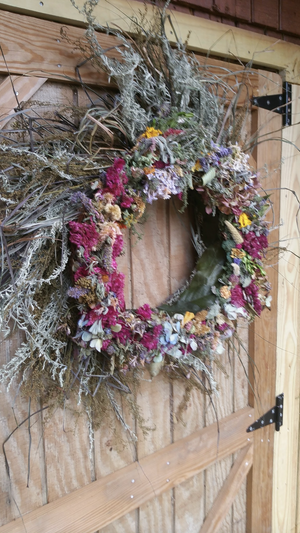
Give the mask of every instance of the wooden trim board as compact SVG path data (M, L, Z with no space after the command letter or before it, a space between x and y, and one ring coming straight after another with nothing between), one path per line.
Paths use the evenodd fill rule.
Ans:
M278 255L278 241L279 235L278 228L280 224L279 211L280 200L278 191L280 186L281 146L281 118L279 114L269 112L263 109L257 109L252 119L254 131L263 136L264 142L258 144L255 156L261 183L267 194L271 194L271 199L274 205L274 220L272 220L272 213L269 211L269 219L274 230L269 233L269 242L274 251L269 261L270 265L267 269L267 275L272 287L272 301L271 310L265 310L259 319L255 320L249 330L249 353L253 363L249 365L249 375L252 379L251 372L254 368L255 379L251 382L256 395L249 389L249 403L255 407L255 419L260 417L275 405L276 354L277 316L278 309L277 294L278 275L277 271ZM247 533L272 533L272 502L274 435L275 429L273 424L260 429L253 434L254 452L253 467L248 477L247 498ZM264 78L260 76L260 94L276 94L276 87L280 79L276 73L270 73ZM274 137L279 139L278 143L273 141ZM267 168L267 172L263 169Z
M174 28L170 25L167 26L167 34L171 42L175 42L174 37L174 29L183 42L189 37L188 42L189 48L194 51L232 59L237 58L246 63L250 62L257 66L262 66L282 72L284 78L289 82L300 84L300 61L299 46L267 36L262 35L209 20L183 13L177 14L171 11ZM41 2L37 0L1 0L0 9L7 9L65 23L83 25L84 17L71 4L70 0L45 0ZM95 15L98 22L103 26L114 24L128 31L132 30L131 20L133 16L138 17L143 8L143 4L133 0L114 0L113 3L106 1L101 1L95 9ZM76 0L79 7L83 6L85 0ZM151 6L148 10L148 17L151 17L151 9L157 9Z
M83 56L80 50L74 48L73 42L84 38L84 29L75 27L65 28L71 42L62 39L60 32L62 27L59 23L2 11L1 15L2 29L2 46L6 62L6 64L0 54L0 72L7 74L7 64L11 75L16 74L45 77L61 81L79 83L76 67L82 63ZM243 86L239 96L238 105L241 105L252 96L257 96L259 83L257 71L246 69L239 65L201 56L196 56L199 62L207 71L207 76L212 78L216 75L231 87L235 94L243 81ZM82 79L87 85L108 86L113 87L105 73L97 71L89 61L78 69ZM104 48L112 48L107 55L112 58L120 56L114 47L119 43L116 37L98 33L99 44Z
M171 489L214 463L248 445L252 440L252 435L245 432L253 415L253 408L247 407L219 421L219 435L216 423L198 431L132 464L36 510L0 528L0 533L24 533L25 527L27 533L83 533L93 533L156 496Z
M300 179L300 127L299 123L300 111L300 92L299 87L293 87L293 126L283 130L282 156L283 161L281 186L279 244L283 247L287 247L288 251L281 255L277 267L279 275L278 280L278 302L277 335L276 343L277 351L276 394L284 393L284 401L283 424L279 432L275 432L274 453L273 506L273 532L295 532L300 530L299 501L299 445L300 383L300 360L299 356L300 336L299 322L300 314L299 284L300 280L299 269L300 244L299 235L299 225L296 221L299 217Z

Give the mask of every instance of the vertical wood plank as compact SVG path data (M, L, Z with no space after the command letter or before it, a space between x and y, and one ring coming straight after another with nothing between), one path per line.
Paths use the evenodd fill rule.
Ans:
M142 239L133 238L131 251L132 257L132 277L133 307L135 308L147 302L152 308L163 302L170 293L169 266L169 233L168 202L163 200L159 200L148 206L147 205L146 220L145 224L137 224L137 230L141 233Z
M169 262L169 228L168 203L162 200L154 202L147 210L148 219L141 229L143 236L142 240L132 242L132 273L133 295L133 307L135 308L147 302L154 307L163 301L170 293ZM170 386L168 381L161 373L150 382L150 376L145 373L144 380L141 384L137 399L142 408L142 413L147 424L154 428L147 436L143 435L141 429L137 428L139 439L137 450L139 460L165 446L171 442L170 412ZM150 501L139 509L139 529L145 533L151 533L155 531L173 531L172 504L170 491Z
M249 389L249 396L250 404L255 406L255 419L259 417L274 405L275 399L276 350L277 292L277 266L273 266L278 260L274 252L271 263L267 271L272 288L272 311L264 311L261 317L251 325L249 339L249 351L255 365L254 380L249 368L249 372L255 392L255 396ZM274 426L270 425L254 433L254 453L253 468L248 477L247 494L247 532L258 533L270 533L272 526L272 487ZM256 114L257 121L253 128L258 131L259 135L266 135L258 140L265 140L258 145L256 151L257 167L264 190L272 194L272 200L275 210L274 227L278 227L279 219L279 197L276 188L280 187L281 139L281 117L261 109ZM273 94L281 91L281 78L276 74L261 72L260 81L260 94ZM269 243L274 247L275 253L278 246L278 230L273 230L269 236ZM279 142L271 141L274 137L278 138ZM267 174L263 170L267 166Z
M283 139L287 141L283 143L282 152L283 162L281 176L280 221L280 245L287 248L287 252L281 255L278 265L278 304L276 394L284 393L284 418L283 425L279 432L275 432L274 453L273 515L273 531L298 531L299 525L299 516L297 517L297 503L299 513L299 493L297 465L298 461L299 429L300 362L299 355L299 319L300 315L299 284L300 279L299 272L300 238L297 222L300 193L300 158L299 154L300 140L300 128L299 124L300 112L300 88L293 85L293 126L283 129ZM291 190L296 192L298 200L292 195Z
M130 464L136 460L136 446L125 433L123 429L112 412L110 419L105 419L99 430L95 431L95 478L99 479L121 468ZM131 247L129 232L128 230L123 230L124 246L124 254L118 258L118 268L125 276L125 283L124 292L126 305L127 309L132 307L131 274ZM128 513L112 523L101 529L101 533L123 533L129 531L136 532L138 512L135 510ZM135 431L135 421L129 411L126 401L120 396L116 395L116 399L120 406L122 411L122 415L132 431Z
M171 293L175 292L189 277L194 267L196 258L191 239L190 218L187 210L183 215L178 212L181 206L179 201L175 200L170 202L170 273ZM176 533L197 533L204 520L204 474L202 472L174 488L174 521ZM174 380L171 390L173 397L172 407L173 411L171 419L172 425L172 435L174 442L188 435L204 426L204 414L205 400L203 394L195 389L191 391L182 415L183 420L175 418L180 405L184 398L188 385L188 379L185 383Z
M110 417L105 419L98 430L95 431L94 442L95 479L99 479L124 467L136 460L136 449L135 445L128 437L112 412ZM130 235L128 230L122 230L124 242L124 253L117 260L118 270L125 275L125 281L124 292L126 307L131 309L132 305L131 255L131 242ZM129 531L136 531L136 525L137 511L135 510L130 512L101 529L101 533L123 533ZM116 394L116 399L121 408L123 417L131 429L135 432L135 422L129 410L125 400L120 396ZM91 104L87 94L83 89L78 88L78 105L82 114ZM89 94L93 101L97 100L97 96L93 93Z
M212 398L216 410L214 410L210 401L207 398L206 417L206 425L213 424L216 420L216 414L219 420L233 412L233 371L231 358L229 357L228 346L225 351L220 357L220 362L222 369L215 367L215 377L219 387L218 395ZM209 512L219 492L229 473L233 463L233 457L230 456L225 459L219 461L206 470L205 475L205 484L206 488L205 495L205 516ZM225 533L232 533L232 510L231 508L222 524L220 532Z
M248 349L248 322L244 319L238 319L237 330L238 340L234 339L233 344L234 345L230 351L233 367L233 372L234 386L233 391L234 395L233 400L233 410L236 411L248 405L248 378L247 380L249 358ZM246 529L246 489L247 481L245 478L234 500L232 507L232 533L244 533ZM234 454L233 460L235 461L238 454Z
M66 401L65 409L58 408L50 418L45 427L45 449L46 459L48 502L53 501L68 493L89 483L92 481L91 468L88 422L87 417L80 407L77 407L75 400Z
M82 407L77 405L77 398L65 402L64 409L59 408L50 416L45 425L44 429L48 502L53 501L60 497L89 483L93 480L93 448L90 444L88 421L87 416ZM35 95L30 104L32 110L30 114L34 117L39 116L46 119L53 116L54 104L57 110L68 117L72 117L72 110L74 103L74 95L71 85L47 81Z
M40 413L30 419L31 448L30 453L30 467L29 486L27 487L29 444L28 422L24 423L10 438L5 445L5 449L10 471L10 479L8 478L5 467L4 456L1 449L0 464L0 526L20 516L41 506L46 502L44 457L40 419ZM8 393L2 385L1 391L0 443L2 448L3 441L7 438L17 425L22 423L29 416L28 401L24 400L18 390L18 383L14 383ZM12 337L2 342L0 349L0 365L6 364L14 355L16 350L23 340L22 331L13 332ZM32 402L30 410L33 414L38 408L36 402Z

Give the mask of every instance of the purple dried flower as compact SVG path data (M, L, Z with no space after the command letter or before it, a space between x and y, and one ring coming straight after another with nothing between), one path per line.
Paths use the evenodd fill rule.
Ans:
M68 296L73 298L78 299L82 296L88 293L88 289L80 287L70 287L68 291Z

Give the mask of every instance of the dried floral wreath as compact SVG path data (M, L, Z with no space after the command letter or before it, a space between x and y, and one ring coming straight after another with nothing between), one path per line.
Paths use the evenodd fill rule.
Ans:
M267 246L268 224L264 217L269 206L267 197L259 194L259 182L248 163L248 157L237 143L245 110L236 108L238 94L228 97L232 87L227 86L223 76L211 75L179 42L172 48L165 34L165 10L153 29L137 24L140 33L135 41L120 31L109 30L116 38L116 58L111 59L98 43L96 32L99 28L92 16L93 2L87 2L84 9L89 23L85 41L79 45L87 57L110 76L118 90L115 96L99 98L85 114L77 131L66 128L60 136L58 126L52 126L52 134L47 137L45 123L39 122L29 142L16 146L11 139L1 143L1 240L2 252L1 307L2 327L8 335L11 321L25 333L25 340L14 356L0 371L0 380L9 384L20 373L26 392L36 391L43 397L64 397L76 388L80 399L95 398L104 391L117 413L121 416L114 397L114 389L130 392L127 377L148 367L154 376L161 368L193 380L199 371L206 375L206 389L215 390L212 362L224 349L224 342L234 334L238 316L251 320L270 304L270 289L263 263ZM141 220L147 204L172 197L180 198L184 210L189 203L194 223L193 238L198 259L189 282L158 309L151 309L147 303L135 310L124 308L124 275L118 271L116 259L123 251L122 228L132 228Z

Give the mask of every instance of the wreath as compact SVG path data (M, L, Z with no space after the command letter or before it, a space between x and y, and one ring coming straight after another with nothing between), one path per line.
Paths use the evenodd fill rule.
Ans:
M165 16L164 10L154 29L144 29L135 42L119 31L110 31L119 40L116 49L120 59L111 59L98 43L95 22L87 9L88 28L85 41L79 44L84 53L114 81L117 93L99 96L82 118L79 129L63 116L53 124L39 123L29 141L15 147L15 140L1 143L2 216L1 233L2 255L1 306L2 326L8 335L12 320L25 334L25 339L13 358L1 369L0 380L9 384L21 372L24 391L48 397L65 398L75 387L81 398L93 398L105 391L114 406L113 387L129 393L130 376L148 368L153 376L162 369L190 380L200 371L206 375L208 391L215 390L212 363L224 350L224 344L236 331L236 320L240 317L250 321L271 303L270 288L264 267L268 230L265 215L269 207L268 198L260 195L258 178L249 165L248 157L237 143L246 109L236 108L238 93L228 99L229 89L222 76L212 76L180 42L173 49L164 32ZM124 298L124 275L117 270L117 259L123 251L123 227L133 230L142 219L147 205L156 200L179 198L182 211L189 205L192 221L192 236L198 258L190 279L185 286L157 309L151 309L147 303L137 309L126 309Z

